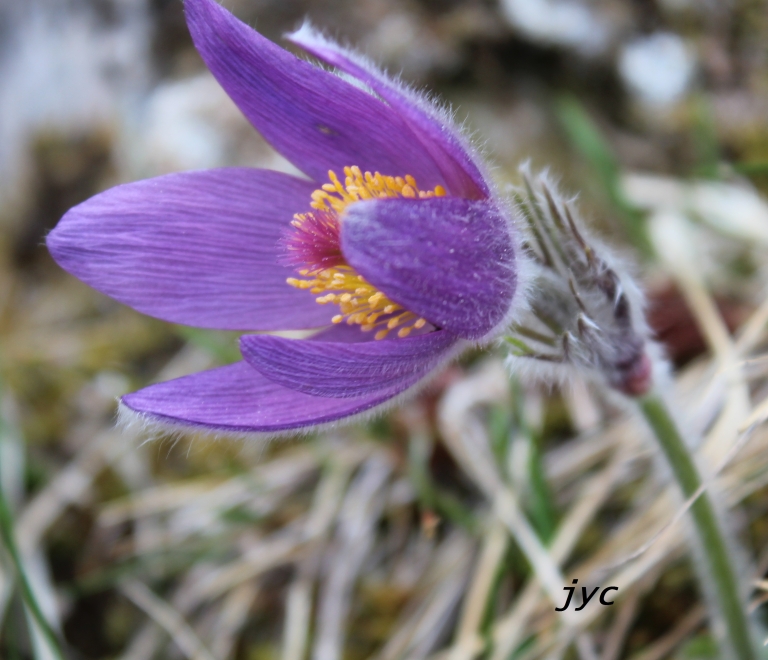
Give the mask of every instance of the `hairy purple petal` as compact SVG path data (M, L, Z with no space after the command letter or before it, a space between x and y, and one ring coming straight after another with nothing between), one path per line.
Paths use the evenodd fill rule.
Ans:
M208 328L264 330L311 328L329 324L334 311L315 303L314 297L286 284L286 278L295 273L281 262L279 242L294 213L307 206L314 184L278 172L240 168L224 169L174 174L115 187L71 209L48 237L47 245L54 258L66 270L93 287L142 312L173 322Z
M388 401L408 386L383 390L352 398L326 398L313 396L285 388L267 379L244 362L234 364L153 385L121 398L123 404L135 412L146 416L152 421L215 430L246 433L251 432L271 433L309 427L337 420L370 410Z
M384 389L396 388L404 389L422 378L448 358L458 339L444 330L419 336L383 341L356 343L293 340L267 335L248 335L240 339L241 352L248 363L267 378L284 387L316 396L346 398L368 395Z
M369 282L406 309L424 318L437 327L467 339L478 339L485 336L504 320L511 306L517 283L515 254L508 224L498 208L489 202L442 197L426 199L390 199L358 202L349 206L342 217L341 244L347 262Z
M237 19L213 0L186 0L185 5L189 29L196 47L214 76L260 133L282 154L316 181L325 183L329 168L341 175L343 167L357 165L362 169L394 176L413 175L424 189L447 184L440 169L428 151L418 147L419 142L405 121L380 100L336 76L297 58L271 42Z
M338 342L336 343L358 343L375 341L373 333L363 332L359 325L350 325L346 323L333 324L304 340L305 341Z
M370 87L394 109L412 130L421 148L428 152L439 166L445 181L445 187L452 195L474 199L487 198L490 194L485 178L460 133L456 130L446 112L434 107L426 100L392 81L385 75L359 57L320 35L306 25L286 38L319 59L360 80Z

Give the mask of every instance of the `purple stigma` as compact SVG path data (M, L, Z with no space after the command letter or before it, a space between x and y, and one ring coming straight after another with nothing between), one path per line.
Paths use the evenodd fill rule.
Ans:
M285 264L315 272L341 265L346 263L340 247L340 225L338 216L333 212L317 210L308 213L296 215L284 237L282 243L285 248Z

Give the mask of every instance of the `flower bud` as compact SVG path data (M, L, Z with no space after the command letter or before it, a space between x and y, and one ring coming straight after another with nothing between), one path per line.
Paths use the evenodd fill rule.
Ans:
M575 371L598 377L611 387L632 396L644 395L651 386L651 362L646 352L648 331L642 312L642 296L631 278L620 266L621 260L589 235L578 216L572 200L564 199L544 174L534 176L525 165L521 170L525 186L515 190L515 200L527 230L526 249L535 265L535 272L528 296L529 306L505 338L512 348L510 358L513 364L549 365L548 372L562 376Z

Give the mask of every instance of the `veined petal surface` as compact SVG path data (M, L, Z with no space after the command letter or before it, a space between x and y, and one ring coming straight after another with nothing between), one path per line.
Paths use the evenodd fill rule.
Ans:
M362 81L384 99L412 130L421 148L431 155L440 168L445 181L444 185L451 195L473 199L490 197L489 187L479 165L474 160L464 138L453 125L446 112L431 106L430 102L394 82L363 59L324 37L305 24L302 28L286 37L291 41L319 59Z
M66 270L98 290L142 312L171 322L216 329L268 330L312 328L330 324L333 311L315 303L314 297L285 284L294 271L280 262L280 240L294 213L305 208L315 184L279 172L242 168L223 169L173 174L114 187L71 209L46 239L53 258Z
M214 76L254 126L274 148L317 182L326 182L329 169L341 174L344 167L356 165L362 169L394 176L412 174L424 189L446 184L442 171L428 151L418 147L420 143L406 122L381 100L329 72L301 60L268 40L240 21L213 0L186 0L185 5L189 29L196 47Z
M444 330L418 336L360 343L293 340L267 335L248 335L240 338L241 351L245 360L265 377L284 387L315 396L347 398L373 394L378 391L393 389L405 389L425 376L453 353L457 338Z
M512 303L517 284L515 252L508 223L498 208L491 202L442 197L422 200L406 199L389 199L357 202L346 209L341 221L341 247L346 260L355 270L392 300L435 326L467 339L482 339L505 319Z
M206 430L242 433L274 433L311 427L362 413L385 403L403 390L394 388L351 398L333 398L317 397L285 388L266 378L244 362L233 364L153 385L123 397L121 402L130 409L154 421Z

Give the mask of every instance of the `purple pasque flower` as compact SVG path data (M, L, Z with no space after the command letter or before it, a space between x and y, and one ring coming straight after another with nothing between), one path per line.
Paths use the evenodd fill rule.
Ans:
M508 324L518 293L517 245L509 211L495 196L480 163L444 112L305 26L288 39L346 76L340 76L301 60L262 37L211 0L185 0L187 20L195 45L212 73L259 132L309 179L259 169L231 168L173 174L113 188L70 210L48 237L48 248L60 266L90 285L137 310L168 321L206 328L263 331L322 328L311 340L293 340L267 335L244 335L239 344L245 361L151 386L122 398L123 407L153 421L220 431L270 433L312 427L374 409L411 390L467 345L497 336Z

